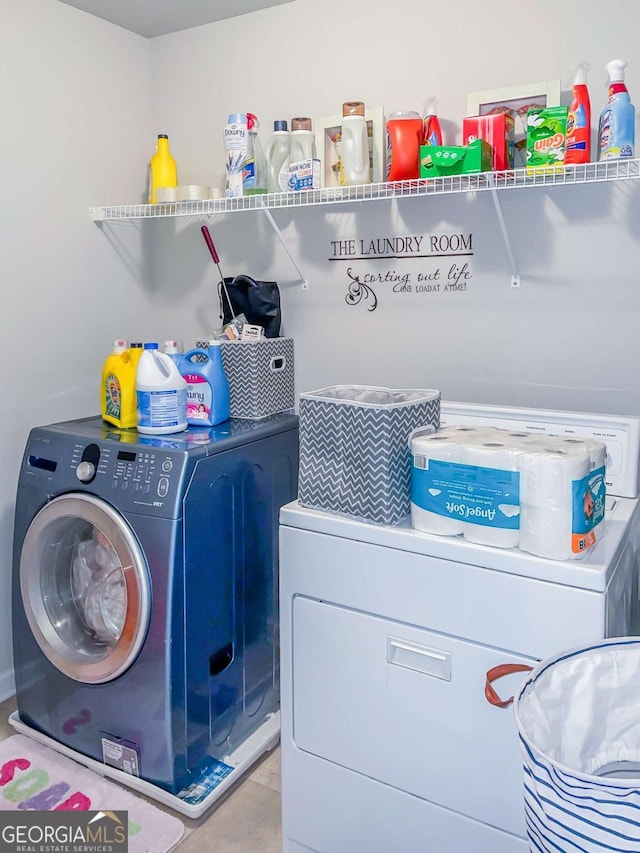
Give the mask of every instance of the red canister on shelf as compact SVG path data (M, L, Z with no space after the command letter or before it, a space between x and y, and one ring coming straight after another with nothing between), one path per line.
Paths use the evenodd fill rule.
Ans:
M387 158L388 166L387 181L418 179L419 175L419 152L423 134L423 120L418 112L410 111L399 111L391 114L388 118L386 126L387 132Z

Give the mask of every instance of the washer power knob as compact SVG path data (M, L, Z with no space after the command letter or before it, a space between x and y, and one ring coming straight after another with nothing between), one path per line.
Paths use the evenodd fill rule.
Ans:
M90 482L93 478L95 474L95 465L91 462L86 460L79 463L76 469L76 475L79 480L84 483Z

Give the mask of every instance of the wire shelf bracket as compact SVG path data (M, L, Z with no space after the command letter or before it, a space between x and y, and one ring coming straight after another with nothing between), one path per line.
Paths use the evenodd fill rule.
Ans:
M308 281L302 272L296 260L289 249L280 229L273 216L269 208L265 205L261 207L286 253L299 276L301 281L301 286L303 290L308 290Z
M511 267L512 272L511 279L511 288L520 288L520 278L514 256L498 192L495 185L493 174L487 176L488 184L495 207L501 232Z

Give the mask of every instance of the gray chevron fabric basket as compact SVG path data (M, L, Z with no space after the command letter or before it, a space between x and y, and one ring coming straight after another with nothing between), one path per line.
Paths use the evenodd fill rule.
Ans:
M299 414L300 453L298 501L303 506L322 509L381 524L396 525L410 513L411 454L408 439L415 428L431 424L437 430L440 422L440 392L436 390L406 390L361 386L332 386L300 395Z
M293 408L295 404L294 363L294 346L292 337L283 337L248 341L237 341L223 342L221 346L221 357L230 388L230 416L236 418L258 419Z

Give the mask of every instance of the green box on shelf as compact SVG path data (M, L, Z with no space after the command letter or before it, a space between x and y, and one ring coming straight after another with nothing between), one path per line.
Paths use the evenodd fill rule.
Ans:
M527 115L527 170L532 171L540 171L544 173L553 173L559 171L564 164L567 124L569 108L564 106L541 108L529 108Z
M420 146L420 178L426 178L474 173L492 170L492 148L484 139L478 138L466 146Z

